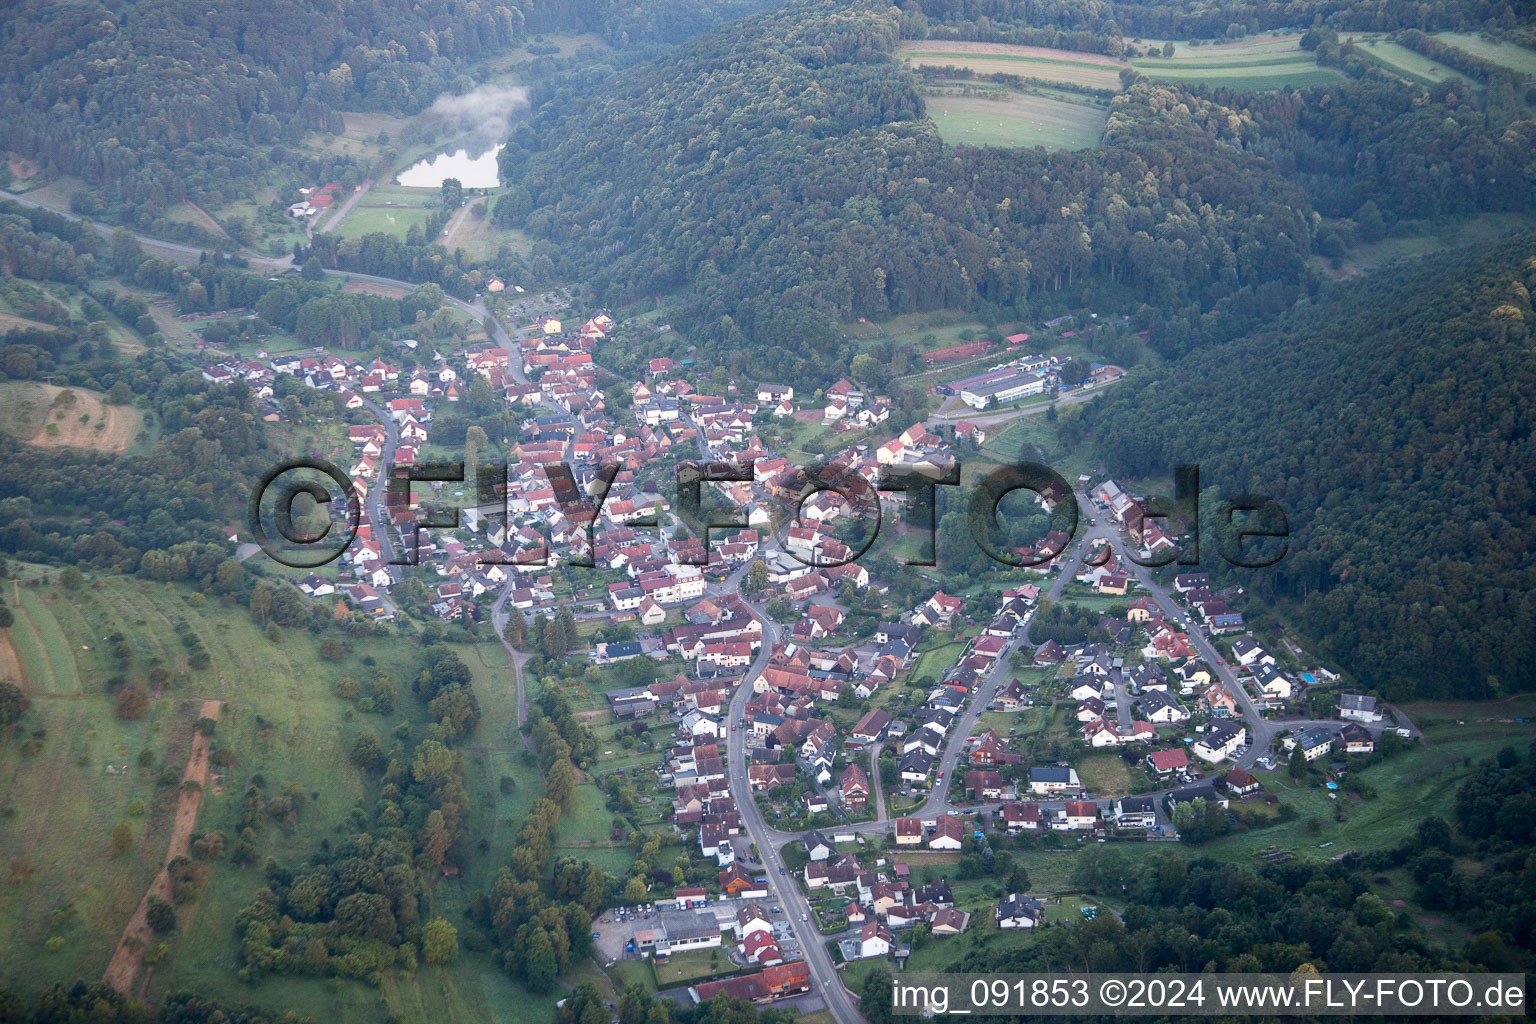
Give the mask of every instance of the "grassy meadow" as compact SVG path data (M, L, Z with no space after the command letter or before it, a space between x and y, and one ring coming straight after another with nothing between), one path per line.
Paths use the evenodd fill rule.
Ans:
M1411 81L1427 85L1458 77L1464 79L1468 77L1451 68L1400 44L1384 39L1374 39L1356 42L1356 50L1394 73Z
M1094 102L1085 97L1066 99L1020 92L1006 92L999 98L957 95L930 95L927 100L929 117L937 125L941 137L952 145L1011 147L1039 146L1053 150L1077 150L1093 148L1099 145L1108 116L1107 103Z
M28 993L53 982L98 977L159 864L175 802L175 788L155 785L161 768L183 768L201 699L224 701L214 743L234 753L233 767L214 769L196 828L235 834L244 787L260 773L271 791L297 781L308 796L295 825L268 824L257 838L258 858L293 864L311 855L355 806L372 804L368 785L346 757L351 741L367 731L386 738L399 726L418 734L426 715L408 688L419 661L419 646L406 634L355 642L338 663L320 659L315 636L285 629L279 643L269 641L243 608L226 606L181 587L116 576L90 581L83 590L67 592L42 575L39 587L11 584L6 598L18 617L0 636L0 670L17 676L34 701L27 728L43 732L39 751L24 754L18 740L0 749L0 858L7 866L7 884L0 887L0 941L16 954L0 960L0 984ZM219 860L198 900L180 910L180 927L169 939L170 953L148 980L151 1000L177 988L192 988L235 1001L284 1006L312 1017L371 1024L389 1013L476 1022L507 1019L496 1006L526 1005L533 997L502 976L488 955L466 953L451 968L423 968L413 980L390 977L380 991L355 983L278 976L249 987L236 982L235 915L266 882L259 869L237 868ZM470 840L498 850L509 846L542 783L516 732L516 690L510 665L499 643L455 645L472 673L483 716L479 734L461 745L474 814ZM459 880L441 880L432 891L430 911L459 921L473 893L489 885L499 862L483 856ZM379 671L389 674L400 696L393 715L365 714L332 692L343 676L369 683ZM117 719L106 681L120 673L155 693L146 716L136 722ZM585 786L569 833L609 827L596 787ZM107 836L120 822L131 826L136 840L129 854L112 857ZM195 635L211 658L202 671L190 666L181 633ZM134 652L131 666L120 665L104 640L121 632Z
M1513 43L1489 38L1479 33L1449 32L1436 34L1435 38L1475 56L1485 59L1531 77L1536 77L1536 51Z
M1150 78L1177 81L1188 84L1260 91L1277 90L1289 85L1298 88L1329 83L1342 77L1338 71L1318 66L1313 54L1300 48L1297 33L1253 37L1233 42L1198 46L1176 41L1172 58L1147 56L1134 59L1131 65ZM1149 41L1151 52L1160 54L1163 41Z

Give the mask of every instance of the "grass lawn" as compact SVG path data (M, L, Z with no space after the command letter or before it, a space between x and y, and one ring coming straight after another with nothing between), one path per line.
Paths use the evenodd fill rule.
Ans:
M655 975L648 960L620 960L604 968L615 987L621 989L636 983L640 984L649 992L655 992L657 988Z
M1127 66L1123 61L1103 55L1076 51L1006 44L928 40L918 40L898 43L898 54L913 64L919 66L966 68L981 74L1004 74L1115 91L1120 89L1119 71Z
M1084 99L1067 100L1048 96L1011 92L1001 99L954 95L928 96L927 103L928 114L938 127L941 138L951 145L1011 147L1040 147L1050 150L1077 150L1095 148L1100 142L1108 116L1107 106Z
M957 641L943 643L922 652L908 678L915 679L928 677L936 681L942 677L945 670L956 663L965 648L965 643Z
M1046 918L1048 924L1062 923L1067 924L1079 923L1085 920L1082 911L1084 907L1100 907L1102 913L1102 906L1098 900L1086 896L1068 895L1047 903Z
M1126 763L1116 754L1096 753L1083 756L1074 763L1085 790L1097 797L1119 797L1133 792L1139 780Z
M1102 595L1093 593L1089 588L1070 582L1064 589L1059 603L1066 605L1076 605L1089 610L1111 615L1123 614L1133 598L1129 596Z
M665 989L687 984L723 973L732 973L736 970L724 948L690 950L673 954L663 962L653 963L655 975L660 988Z
M424 228L431 211L418 207L404 207L394 204L388 206L368 204L365 200L351 210L338 230L347 237L358 237L372 233L384 233L403 239L412 226Z

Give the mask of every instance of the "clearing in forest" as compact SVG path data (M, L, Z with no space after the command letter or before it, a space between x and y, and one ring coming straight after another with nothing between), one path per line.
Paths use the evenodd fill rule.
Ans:
M67 388L35 382L7 382L0 385L0 430L34 446L86 448L109 453L125 452L134 441L140 426L140 411L131 405L106 405L100 393L80 388Z

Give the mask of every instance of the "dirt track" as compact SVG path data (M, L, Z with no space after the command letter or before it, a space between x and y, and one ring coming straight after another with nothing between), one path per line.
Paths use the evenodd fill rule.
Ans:
M7 633L0 633L0 680L8 680L14 683L22 689L24 693L29 691L29 681L19 657Z
M172 888L168 870L169 863L177 857L187 854L207 778L211 738L194 730L191 752L182 782L193 781L199 785L195 791L183 790L180 794L168 846L161 867L123 932L102 979L125 996L133 995L133 984L145 951L154 940L154 935L146 920L150 894L171 902ZM218 700L203 701L199 716L217 720L221 708Z
M457 239L466 221L470 218L472 209L478 204L485 201L484 197L469 199L453 217L443 234L442 243L448 251L452 252ZM470 233L474 233L475 229L471 228Z

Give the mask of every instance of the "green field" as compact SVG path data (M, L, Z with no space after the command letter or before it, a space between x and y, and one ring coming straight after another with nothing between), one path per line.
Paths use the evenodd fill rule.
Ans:
M13 634L18 631L28 633L38 642L46 660L45 668L50 682L50 692L60 695L78 695L81 691L81 685L70 646L49 606L56 607L64 614L72 613L68 599L61 597L57 591L50 593L51 600L45 601L41 592L32 588L16 587L12 593L19 598L18 618L13 628ZM25 622L30 627L26 630L17 630Z
M1420 84L1432 84L1452 78L1467 78L1459 72L1430 58L1397 43L1380 39L1357 42L1356 50L1396 74Z
M1006 100L954 95L931 96L928 100L928 114L939 128L940 136L951 145L1015 147L1040 146L1047 149L1081 150L1096 147L1100 142L1108 115L1107 108L1085 100L1080 102L1023 93L1008 93Z
M356 237L377 232L403 238L412 226L424 229L432 210L422 205L435 206L431 201L418 197L407 205L402 200L374 199L375 188L350 211L344 220L335 230L347 237Z
M257 837L258 863L270 855L289 865L311 856L369 790L346 756L353 738L367 731L386 738L403 722L419 735L426 711L410 694L409 681L420 656L417 642L396 633L357 642L340 662L326 662L317 653L318 639L303 630L284 630L280 643L269 642L242 607L226 608L183 587L109 575L74 593L50 585L7 595L18 619L8 635L35 699L31 722L47 735L38 754L20 757L11 746L0 757L0 804L13 812L0 832L0 858L21 881L0 886L0 941L16 954L0 961L0 984L29 994L51 983L99 976L163 854L176 791L153 782L161 766L183 767L201 699L223 700L215 743L235 753L235 764L210 778L196 828L235 834L244 786L259 772L273 788L297 781L310 796L293 826L266 826ZM238 1001L282 1006L312 1017L371 1024L394 1011L414 1020L497 1021L493 1002L528 1005L533 997L502 977L488 954L465 954L448 970L424 969L426 985L392 978L378 991L356 982L275 976L250 987L236 983L234 916L266 882L259 869L242 869L220 860L198 902L183 909L170 954L150 979L151 1002L173 989L189 988ZM499 643L457 645L471 672L482 715L479 734L461 747L472 804L471 842L505 851L541 787L537 767L522 753L511 668ZM490 856L473 858L462 879L437 883L425 910L460 921L474 892L487 888L501 861ZM139 722L116 719L105 680L120 673L143 686L157 667L167 674L162 693ZM364 713L332 692L342 676L371 681L380 670L390 674L400 697L391 716ZM105 836L121 821L132 825L137 842L128 856L111 858ZM191 668L178 628L198 639L211 658L205 670ZM119 665L102 638L121 632L134 651L131 666ZM609 818L594 787L584 786L596 799L589 813L574 809L573 826ZM155 758L148 769L136 764L140 750ZM499 791L503 774L513 779L511 793ZM43 951L53 936L63 940L58 951ZM543 1013L557 996L532 1001Z
M1284 770L1256 773L1266 789L1295 811L1297 817L1221 838L1199 848L1224 859L1249 861L1267 848L1291 849L1297 858L1321 860L1349 850L1369 851L1392 847L1409 835L1420 820L1430 815L1455 820L1455 793L1469 771L1463 760L1469 758L1473 764L1490 757L1507 744L1523 749L1536 734L1528 718L1526 724L1449 726L1428 731L1432 741L1388 760L1354 758L1348 781L1363 783L1375 792L1365 800L1340 791L1337 800L1330 800L1319 772L1298 784ZM1340 822L1333 816L1342 807L1347 820ZM1309 820L1316 823L1314 832L1304 831ZM1258 809L1261 805L1238 805Z
M1361 244L1350 247L1337 269L1328 268L1328 272L1337 277L1349 276L1360 271L1377 269L1398 260L1418 258L1445 248L1489 243L1515 231L1530 230L1536 226L1536 217L1526 213L1509 212L1505 213L1487 213L1440 223L1422 223L1425 233L1393 235L1376 242ZM1318 265L1325 265L1318 257Z
M1205 46L1176 43L1173 58L1143 57L1132 60L1132 67L1151 78L1184 82L1189 84L1261 91L1277 90L1289 85L1298 88L1329 83L1342 77L1338 71L1318 66L1313 53L1300 49L1296 35L1258 36L1233 43ZM1161 41L1150 41L1153 52L1160 52Z
M1513 43L1488 38L1480 34L1447 32L1436 34L1435 38L1473 55L1532 77L1536 77L1536 51Z
M898 54L917 66L966 68L980 74L1004 74L1106 90L1118 91L1120 86L1119 72L1127 66L1124 62L1107 56L1074 51L1004 44L942 41L911 41L898 44Z

